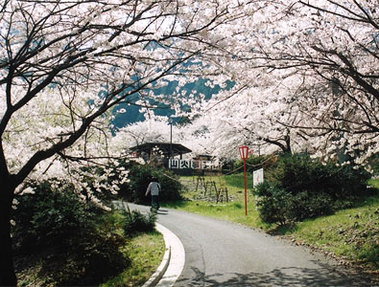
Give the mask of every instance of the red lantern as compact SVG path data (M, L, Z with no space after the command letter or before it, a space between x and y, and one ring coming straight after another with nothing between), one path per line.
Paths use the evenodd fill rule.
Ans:
M239 149L240 154L241 158L241 159L246 160L248 158L249 152L249 147L245 146L240 146Z

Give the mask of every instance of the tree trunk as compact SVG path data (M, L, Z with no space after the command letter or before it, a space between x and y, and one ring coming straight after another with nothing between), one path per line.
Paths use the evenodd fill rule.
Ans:
M291 143L291 139L289 135L286 135L284 138L286 144L286 148L287 149L283 150L283 152L288 154L292 154Z
M280 148L284 154L292 154L292 152L290 142L290 137L288 136L286 136L282 139L274 140L267 138L259 138L262 140L266 142L267 143L275 145L279 147L281 147ZM284 141L284 143L280 142L283 141Z
M8 176L1 176L1 182L0 205L0 240L1 244L0 263L0 286L17 286L17 279L15 273L13 262L11 237L10 235L11 229L10 220L11 218L12 202L14 194L14 190Z

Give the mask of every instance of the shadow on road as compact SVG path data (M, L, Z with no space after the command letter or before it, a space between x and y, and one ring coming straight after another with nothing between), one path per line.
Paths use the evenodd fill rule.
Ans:
M293 267L289 267L277 269L264 273L254 273L254 272L246 274L233 273L225 274L216 274L206 275L198 269L193 267L191 268L194 273L191 279L185 278L181 278L176 282L175 286L213 286L217 287L236 286L240 287L249 286L255 286L259 287L264 286L305 286L309 287L332 286L358 286L362 287L367 286L378 286L368 278L361 275L347 275L336 270L331 271L330 266L320 266L320 268L314 269Z
M168 210L166 209L162 209L160 208L157 212L157 214L162 215L168 215Z

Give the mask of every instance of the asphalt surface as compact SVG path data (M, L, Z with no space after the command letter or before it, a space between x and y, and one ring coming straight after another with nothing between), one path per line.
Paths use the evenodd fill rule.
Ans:
M367 277L353 272L320 254L312 253L306 248L301 246L296 246L288 242L247 227L219 220L174 210L161 209L158 213L158 222L173 232L182 242L185 252L185 264L182 272L173 286L300 286L373 286ZM148 213L149 207L136 206L131 204L131 208L136 208Z

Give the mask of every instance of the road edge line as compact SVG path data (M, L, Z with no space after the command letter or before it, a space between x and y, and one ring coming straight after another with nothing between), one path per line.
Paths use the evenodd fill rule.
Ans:
M166 236L170 245L171 252L170 263L166 271L161 279L156 286L159 287L172 287L176 281L182 273L185 263L185 250L183 245L180 239L174 233L164 226L160 224L160 228L162 229L164 236Z
M171 256L171 246L167 236L165 236L165 232L166 232L164 228L162 228L163 226L158 223L156 223L156 225L155 229L162 234L165 242L165 252L162 260L156 271L154 273L145 284L141 287L151 287L156 286L156 285L163 276L164 273L166 272L170 262Z

